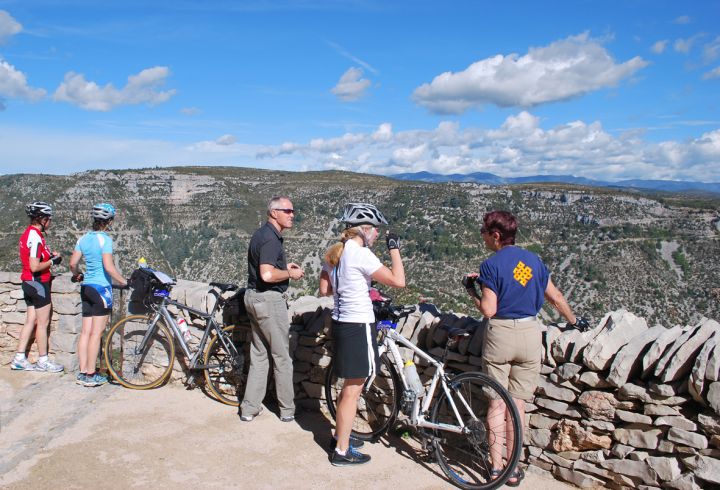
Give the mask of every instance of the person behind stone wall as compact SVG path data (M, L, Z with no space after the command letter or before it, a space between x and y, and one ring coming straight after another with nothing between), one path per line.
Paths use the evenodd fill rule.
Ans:
M51 270L53 265L61 264L62 257L48 248L43 233L51 226L53 215L53 207L44 201L36 201L26 205L26 213L31 222L21 236L19 242L19 255L22 266L21 277L21 286L27 308L25 323L21 331L16 354L11 363L11 369L16 370L50 372L55 373L64 371L63 366L48 359L48 332L52 310L51 291L52 275ZM39 356L37 363L31 363L26 356L30 340L34 332Z
M359 452L361 441L350 438L358 402L365 380L374 373L379 364L374 312L369 292L371 280L393 287L405 287L405 274L400 252L400 239L394 234L388 233L385 238L391 259L391 268L385 267L370 249L379 236L378 227L389 223L374 205L363 203L350 203L345 206L341 221L347 226L340 236L340 242L332 246L326 254L327 268L321 273L320 292L325 295L333 294L334 304L332 315L332 334L334 345L333 361L335 372L339 378L344 378L344 384L338 397L335 434L331 441L330 463L336 466L348 466L370 462L370 456Z
M77 349L80 369L75 382L83 386L93 387L105 384L109 380L96 372L96 366L102 334L106 326L113 305L112 278L123 287L127 286L127 281L116 269L113 257L113 240L107 233L116 216L115 208L109 203L95 204L91 211L92 229L78 240L70 260L70 267L73 282L81 282L80 294L82 306L82 327ZM81 273L79 267L80 259L85 258L85 272Z
M538 381L540 369L542 345L541 326L536 317L546 298L572 326L582 329L588 328L588 321L575 315L562 294L552 282L549 271L538 256L515 245L515 238L518 226L516 217L505 211L491 211L484 216L481 232L486 247L495 253L481 264L479 273L466 274L463 278L463 284L479 310L489 319L482 350L482 362L484 371L494 378L508 390L518 409L520 422L524 427L525 411L525 401L532 400ZM502 399L490 400L487 417L489 427L504 427L509 426L509 414ZM494 475L500 475L503 467L502 442L496 438L490 449ZM518 486L525 475L520 468L512 473L507 485ZM506 455L509 460L513 448L508 442ZM475 283L481 284L481 296L476 292Z
M252 330L252 340L250 352L250 365L244 397L239 408L241 421L250 422L262 411L262 401L266 394L270 357L273 361L275 383L281 422L293 422L295 415L293 373L293 365L289 350L289 332L290 326L287 312L286 293L290 280L301 280L304 276L304 271L298 264L287 262L283 244L282 232L293 227L295 212L292 203L287 196L276 196L270 200L267 210L267 222L254 233L249 243L247 256L248 266L248 283L244 300Z

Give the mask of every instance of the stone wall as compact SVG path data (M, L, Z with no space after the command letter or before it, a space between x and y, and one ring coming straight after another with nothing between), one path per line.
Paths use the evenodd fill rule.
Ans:
M605 316L593 329L585 333L550 324L543 334L544 351L541 377L534 402L528 405L523 461L581 487L675 488L679 489L706 488L720 484L720 324L707 318L695 325L667 327L648 327L645 320L621 309ZM330 362L330 298L301 297L290 304L291 338L298 406L310 409L324 409L324 382L326 369ZM474 318L440 313L433 305L423 304L397 325L402 334L435 356L441 356L448 339L444 325L464 326L474 333L449 348L448 368L457 371L479 370L485 323ZM70 282L68 276L59 276L53 283L54 314L51 325L50 354L73 371L77 365L75 350L81 323L78 285ZM0 364L9 364L26 314L17 274L0 272ZM173 297L204 311L214 302L205 284L180 281L173 291ZM174 369L172 381L184 381L187 376L180 359ZM126 297L116 291L116 313L125 311ZM422 380L430 379L421 360L415 359ZM203 331L190 327L194 337L199 338ZM187 318L190 325L199 320ZM30 356L37 355L34 345Z

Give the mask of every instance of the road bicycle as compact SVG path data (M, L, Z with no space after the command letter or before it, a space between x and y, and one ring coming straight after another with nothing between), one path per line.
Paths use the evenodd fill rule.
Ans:
M366 380L359 402L352 433L358 439L375 442L393 425L400 412L405 415L410 426L419 428L418 434L423 438L423 446L430 451L445 474L457 486L467 489L492 489L500 487L510 478L516 477L515 470L522 452L522 426L517 409L509 393L493 379L481 372L449 373L445 370L448 347L459 339L471 335L467 329L448 328L449 340L440 359L436 359L409 341L396 330L398 320L415 310L416 306L391 306L388 297L379 303L375 302L380 360L377 372ZM403 369L404 361L399 346L406 347L435 370L424 392L414 393ZM328 368L325 383L325 395L331 417L336 418L336 405L344 380L335 376L332 362ZM506 455L502 471L493 470L491 451L500 459Z
M246 325L224 325L215 319L217 313L229 303L222 293L238 290L238 285L212 282L208 293L215 297L215 303L209 312L198 310L170 298L170 291L176 282L164 274L150 270L154 276L150 292L143 303L148 313L128 315L116 322L109 330L104 343L103 352L108 371L114 380L125 387L139 390L152 389L163 385L170 377L175 361L177 343L186 358L189 372L188 385L194 385L197 371L203 370L206 389L212 397L227 405L238 406L244 392L249 364L250 328ZM204 331L196 348L190 347L168 307L174 307L204 320Z

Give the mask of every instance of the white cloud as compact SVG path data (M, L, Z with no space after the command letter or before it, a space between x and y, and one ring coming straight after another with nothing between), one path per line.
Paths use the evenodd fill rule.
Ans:
M344 101L355 101L362 97L371 84L369 80L362 78L363 72L361 68L351 67L342 75L336 86L331 89L331 92Z
M711 63L720 57L720 36L718 36L714 39L703 46L703 60L706 64Z
M201 109L200 109L196 107L185 107L187 108L183 108L179 111L186 116L194 116L198 115L202 113Z
M683 24L688 24L691 22L691 18L687 15L683 15L678 17L672 21L676 24L685 25Z
M264 149L255 156L261 159L273 159L281 156L308 162L310 168L336 169L384 174L425 170L443 173L491 172L502 176L544 174L571 174L604 180L618 180L626 178L648 178L708 181L720 181L720 129L689 141L666 141L658 143L643 142L641 133L613 135L604 130L600 122L572 121L549 128L543 128L538 117L525 110L509 117L496 129L461 128L457 122L442 122L434 130L415 130L393 133L389 123L383 123L376 130L365 133L349 133L338 138L314 139L305 144L292 142Z
M653 53L658 54L662 54L666 48L668 43L668 40L659 40L654 43L650 48Z
M234 136L229 134L225 134L217 139L215 142L219 145L227 146L235 144L238 140Z
M32 101L36 101L42 98L46 95L46 91L42 89L30 87L27 82L26 76L12 65L0 58L0 97L7 98L24 98Z
M498 55L475 62L462 72L446 72L436 76L432 82L424 84L414 91L413 99L433 112L449 114L460 114L471 108L490 103L502 107L529 107L579 96L600 89L614 86L648 64L639 56L622 63L616 63L600 41L589 37L588 32L554 42L546 47L532 48L523 57L516 54Z
M22 25L15 20L8 12L4 10L0 10L0 44L2 44L8 39L14 35L22 31Z
M674 50L679 53L688 54L697 40L704 36L702 33L693 36L685 39L681 38L676 39L673 45Z
M110 83L101 87L97 83L86 80L83 74L68 72L65 76L64 80L54 93L54 100L68 102L87 110L100 111L108 111L118 106L146 103L150 105L156 105L167 101L177 92L173 89L166 91L160 91L159 86L163 85L169 75L169 68L160 66L142 70L139 74L128 76L128 83L121 89L117 89Z
M705 80L715 79L720 78L720 65L712 70L708 71L709 72L704 73L702 78Z

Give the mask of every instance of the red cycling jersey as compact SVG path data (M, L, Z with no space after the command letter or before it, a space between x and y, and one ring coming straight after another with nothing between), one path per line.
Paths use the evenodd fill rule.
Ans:
M22 271L20 279L23 281L30 281L34 280L42 282L47 282L51 280L51 275L50 268L40 272L33 273L30 268L30 257L37 257L42 263L51 259L51 253L47 246L41 231L30 224L22 235L19 241L19 253L22 266Z

